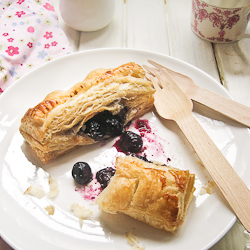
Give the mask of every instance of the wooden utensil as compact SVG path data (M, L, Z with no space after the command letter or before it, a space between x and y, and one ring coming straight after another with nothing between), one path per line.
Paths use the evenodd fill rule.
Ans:
M147 70L157 77L150 76L147 75L152 81L156 91L155 96L155 107L158 113L162 118L172 120L176 122L196 152L198 156L230 205L232 209L243 225L250 232L250 191L228 162L221 152L216 146L212 140L207 134L192 114L192 109L193 107L191 99L186 95L168 73L166 69L157 70L144 65L146 70Z
M158 69L165 68L167 71L179 86L192 100L204 105L242 124L250 128L250 107L248 107L230 99L223 96L210 91L204 88L197 86L192 79L186 76L174 71L159 64L150 60L147 61Z

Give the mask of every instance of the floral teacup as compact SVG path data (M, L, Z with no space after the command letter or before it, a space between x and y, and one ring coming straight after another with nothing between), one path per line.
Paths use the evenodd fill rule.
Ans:
M245 32L248 22L250 18L250 4L243 7L233 8L224 8L211 5L203 1L199 0L192 0L192 13L191 26L194 33L199 37L214 43L228 43L236 41L242 38L250 38L250 34L246 34Z

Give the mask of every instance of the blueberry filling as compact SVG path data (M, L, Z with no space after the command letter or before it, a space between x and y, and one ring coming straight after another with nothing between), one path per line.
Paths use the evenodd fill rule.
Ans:
M96 177L97 181L101 184L102 189L106 188L108 184L110 181L111 177L115 174L116 170L115 169L111 167L106 167L108 168L102 169L96 173Z
M108 137L114 137L120 135L121 135L124 130L125 123L126 119L127 108L125 106L125 108L121 110L118 114L114 115L109 111L104 111L96 115L85 123L85 129L84 131L80 130L80 133L84 133L96 141L99 141Z
M145 157L147 156L138 155L133 153L129 155L133 156L131 157L136 157L146 162L151 163L153 162L151 161L150 161Z

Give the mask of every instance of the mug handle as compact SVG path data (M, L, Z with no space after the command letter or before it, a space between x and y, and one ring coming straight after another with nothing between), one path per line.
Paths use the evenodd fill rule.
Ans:
M243 34L240 38L240 39L245 38L250 38L250 34L245 34L247 33Z
M247 15L247 24L250 20L250 4L246 5L248 6L245 6L247 14L246 17ZM245 33L240 37L243 38L250 38L250 34Z

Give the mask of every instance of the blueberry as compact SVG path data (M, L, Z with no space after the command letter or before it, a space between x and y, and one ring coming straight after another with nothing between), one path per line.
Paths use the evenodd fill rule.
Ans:
M109 111L107 111L107 110L97 114L85 123L86 127L84 131L85 134L92 138L96 141L98 141L104 138L117 136L122 134L124 125L126 118L125 119L126 116L127 108L123 108L118 114L114 115Z
M104 135L104 133L102 131L102 125L99 119L98 118L100 117L95 117L91 119L86 123L86 127L84 132L89 136L95 140L97 141L101 139Z
M108 118L105 120L106 130L107 135L114 136L120 135L122 133L123 127L123 123L120 122L119 117L113 116L115 117L109 118Z
M96 173L96 177L97 181L101 184L101 186L103 189L107 187L107 186L110 181L111 177L115 174L116 170L115 169L111 167L106 167L108 168L102 169Z
M78 162L74 164L72 171L72 175L74 179L78 184L85 185L89 183L92 179L92 172L90 166L85 162Z
M98 122L94 120L92 120L89 124L89 129L90 133L94 133L100 131L101 124Z
M133 153L137 153L141 151L142 150L143 142L141 136L133 132L129 131L123 133L120 139L120 147L121 147L123 151Z

